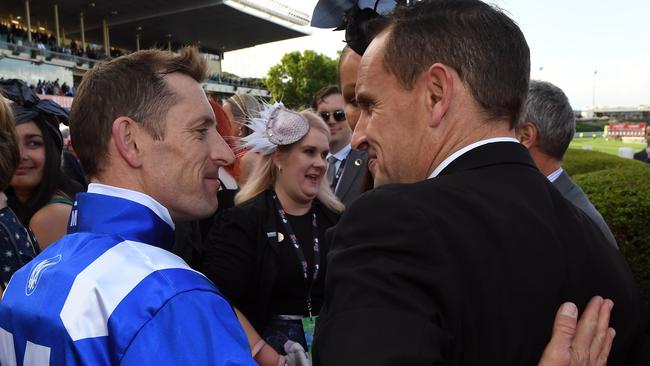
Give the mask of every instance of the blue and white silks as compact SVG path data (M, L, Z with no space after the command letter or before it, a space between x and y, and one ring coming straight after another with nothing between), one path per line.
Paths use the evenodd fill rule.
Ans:
M90 184L88 193L78 194L70 221L68 235L50 246L13 276L0 304L0 366L27 365L254 365L246 337L231 307L212 283L199 273L190 269L183 260L169 252L174 243L174 225L166 208L147 195L109 186Z

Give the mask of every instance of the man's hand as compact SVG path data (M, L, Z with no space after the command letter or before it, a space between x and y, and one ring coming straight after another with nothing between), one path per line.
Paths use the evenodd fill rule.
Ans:
M576 306L570 302L562 304L555 318L552 337L544 352L538 366L602 366L606 365L615 333L614 329L609 327L609 321L612 308L614 304L611 300L596 296L588 304L581 318L578 321L578 311Z

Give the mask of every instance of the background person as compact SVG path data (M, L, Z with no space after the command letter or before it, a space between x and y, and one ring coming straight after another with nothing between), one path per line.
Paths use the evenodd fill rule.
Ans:
M75 193L82 191L82 187L73 183L61 170L61 157L63 146L63 140L58 123L68 123L68 113L56 103L48 100L40 100L22 80L13 79L0 82L6 97L14 102L11 105L16 122L16 128L21 154L21 160L6 192L9 199L9 204L25 226L29 226L34 233L42 249L65 235Z
M650 156L649 152L650 150L650 125L647 125L645 129L645 138L647 146L646 148L634 154L634 159L639 160L646 163L650 163Z
M351 145L352 129L347 120L344 110L344 101L340 89L336 86L328 86L321 89L316 93L312 102L312 108L327 124L330 130L330 151L328 158L327 182L336 195L346 206L352 203L363 191L367 166L367 156L365 152L352 149Z
M36 256L38 252L38 246L30 232L20 222L13 212L7 205L7 198L3 192L8 186L20 159L20 154L15 131L15 122L10 108L1 96L0 99L0 297L15 272Z
M260 102L253 96L246 94L236 93L225 101L223 105L223 109L233 126L233 135L240 138L246 137L252 132L247 126L247 122L258 116L261 108ZM248 176L254 169L256 164L259 159L259 153L249 153L245 150L237 153L237 158L240 162L240 174L238 178L239 185L243 185L246 181Z
M575 184L561 166L564 154L575 134L575 115L568 99L561 89L550 83L539 81L530 81L523 121L516 129L517 137L529 151L538 168L560 192L565 198L583 211L600 229L613 247L618 248L615 238L604 219L590 201L580 187Z
M264 113L262 130L249 135L253 142L251 151L261 150L261 159L250 179L236 197L236 207L219 214L207 240L202 272L218 286L235 307L243 313L257 333L278 353L284 354L284 344L289 340L300 343L307 350L307 345L301 322L303 318L318 314L323 300L323 287L328 249L323 239L325 231L336 223L343 207L323 180L326 169L326 157L329 150L329 131L322 119L308 111L297 113L277 106ZM266 137L265 132L268 121L273 121L272 132ZM278 139L271 142L273 135Z

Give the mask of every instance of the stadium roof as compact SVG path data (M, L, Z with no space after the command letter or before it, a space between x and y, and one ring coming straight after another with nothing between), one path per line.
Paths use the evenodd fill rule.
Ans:
M309 33L309 16L286 6L277 0L150 0L146 1L134 0L45 0L30 2L32 29L36 28L38 21L50 31L54 30L54 3L58 4L60 25L65 31L66 38L80 40L80 12L84 13L86 43L103 44L102 20L107 17L110 29L109 36L111 45L132 50L136 50L136 33L140 33L140 43L142 48L157 46L166 47L170 38L173 45L194 44L198 45L205 51L216 54L270 42L303 36ZM24 16L26 3L22 0L1 0L0 5L0 15Z

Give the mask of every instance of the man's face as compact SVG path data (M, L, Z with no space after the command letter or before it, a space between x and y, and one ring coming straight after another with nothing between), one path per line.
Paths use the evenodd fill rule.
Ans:
M179 222L203 218L212 214L217 208L216 194L219 187L218 175L220 167L231 164L234 159L233 153L215 129L215 116L200 85L189 76L176 73L165 77L168 86L174 92L176 100L169 110L164 121L165 131L163 140L145 140L143 148L143 173L142 178L145 191L169 210L174 221Z
M331 135L330 144L331 153L335 153L350 143L352 134L352 131L345 117L343 96L340 94L331 94L324 98L317 106L317 114L323 118L329 127Z
M410 183L427 179L433 159L433 145L432 130L428 125L429 116L426 108L429 96L422 78L418 79L411 90L404 89L392 73L385 70L382 60L388 33L384 32L374 39L362 58L356 88L356 99L361 112L353 137L353 145L355 149L368 150L368 167L374 179L374 187L390 183Z
M348 51L343 57L345 58L340 62L339 78L340 86L343 96L345 107L344 107L347 120L352 130L354 130L359 118L360 111L356 102L355 91L358 74L358 72L361 56L353 51Z

